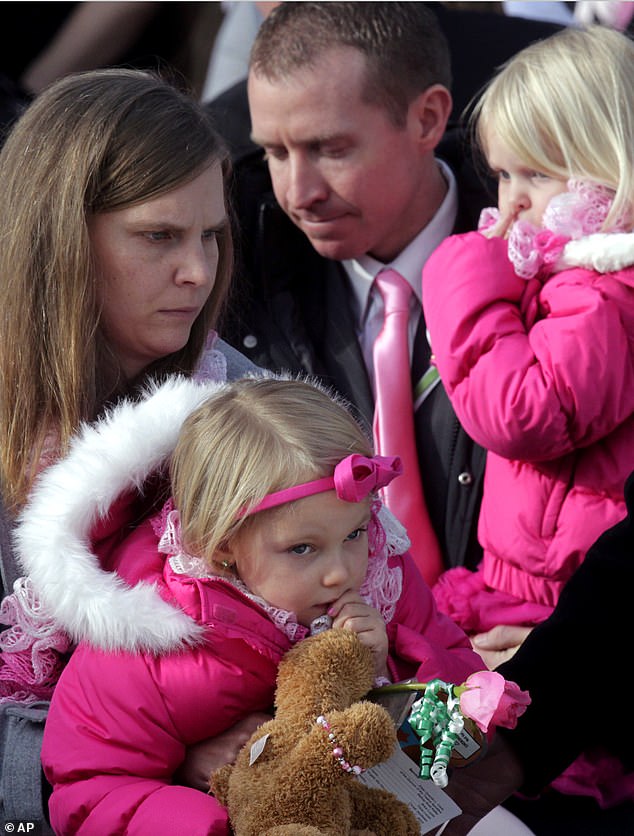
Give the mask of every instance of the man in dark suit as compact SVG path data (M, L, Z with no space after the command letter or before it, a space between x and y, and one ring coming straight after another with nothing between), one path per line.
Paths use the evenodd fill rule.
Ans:
M399 269L410 283L416 298L410 313L411 370L418 454L425 502L446 566L465 565L473 569L480 558L476 529L485 453L463 433L440 384L421 391L431 357L420 307L420 276L426 257L446 235L475 228L481 207L495 202L494 189L487 192L472 163L471 152L455 122L459 110L506 56L557 27L486 12L453 11L451 3L285 3L271 13L257 35L249 78L249 103L244 84L237 85L209 105L234 157L238 264L231 303L223 328L223 336L259 366L314 374L347 398L370 428L375 402L372 348L382 310L372 280L385 264ZM458 101L452 107L448 39L457 71ZM465 14L468 32L478 31L469 50L471 71L464 60ZM477 52L484 31L489 34L487 54Z
M452 108L449 50L434 15L421 3L318 3L283 3L265 20L255 41L248 86L253 140L264 149L269 166L264 166L261 153L244 145L235 156L239 265L232 304L222 335L260 366L315 374L349 400L368 427L372 425L374 402L372 346L381 325L382 304L372 286L375 276L386 264L400 271L415 294L410 308L411 377L416 396L415 427L425 501L446 565L476 565L480 556L474 531L485 455L461 430L441 386L422 387L431 360L420 304L420 276L426 256L451 232L474 228L481 207L489 200L469 166L464 166L459 136L444 137L442 160L435 155ZM220 128L224 122L222 110L216 110Z

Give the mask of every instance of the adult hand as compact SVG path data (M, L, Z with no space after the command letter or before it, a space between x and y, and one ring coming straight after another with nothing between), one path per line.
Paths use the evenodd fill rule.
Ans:
M465 836L481 818L501 803L520 787L523 781L523 771L521 765L512 750L498 733L493 740L486 754L479 760L466 767L452 770L446 791L462 809L462 814L449 822L442 832L442 836Z
M226 731L221 734L188 747L186 751L185 759L174 776L175 783L201 790L205 792L209 791L209 779L212 772L228 763L234 763L240 750L255 730L261 725L271 719L271 716L263 713L255 713L248 716Z
M476 634L471 637L472 648L479 654L490 670L494 670L499 665L511 658L531 631L532 627L513 625L498 625L487 632Z
M350 591L340 597L331 607L327 613L333 618L333 627L351 630L357 633L362 643L370 648L373 653L376 677L388 677L387 665L388 643L385 621L379 612L364 601L357 593Z

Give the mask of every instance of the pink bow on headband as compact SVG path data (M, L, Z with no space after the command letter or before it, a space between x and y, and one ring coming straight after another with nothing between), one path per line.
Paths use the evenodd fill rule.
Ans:
M402 473L401 458L394 456L374 456L370 458L357 454L351 454L336 465L333 476L323 478L298 485L269 494L258 504L252 508L243 510L241 517L249 515L312 495L331 490L335 490L339 498L348 502L360 502L370 494L385 486Z
M335 468L333 477L334 485L337 495L340 499L350 502L358 502L377 490L389 484L393 479L402 474L402 466L400 457L375 456L370 458L357 454L353 454L342 460Z

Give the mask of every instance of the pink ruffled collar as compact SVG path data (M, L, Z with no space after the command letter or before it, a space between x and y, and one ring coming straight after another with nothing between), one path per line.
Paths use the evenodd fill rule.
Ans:
M518 276L525 279L531 279L543 270L552 272L567 243L601 231L613 203L614 192L606 187L592 182L572 178L567 184L568 191L554 197L549 203L544 213L542 228L537 227L526 221L519 220L512 225L508 238L508 254ZM478 225L478 230L487 230L499 220L499 209L490 206L482 211ZM626 232L630 227L627 218L622 216L617 218L610 228L609 232Z

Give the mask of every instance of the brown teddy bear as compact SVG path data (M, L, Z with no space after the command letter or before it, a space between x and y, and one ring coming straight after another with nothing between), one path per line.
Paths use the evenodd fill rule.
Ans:
M393 721L383 707L361 699L372 688L374 677L372 654L350 630L330 629L300 642L286 654L279 666L275 702L275 718L261 726L244 746L234 765L227 765L211 775L211 790L228 811L235 836L420 836L420 826L410 809L388 791L367 787L356 778L361 771L389 759L396 744L396 733Z

